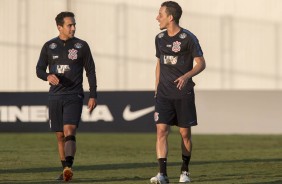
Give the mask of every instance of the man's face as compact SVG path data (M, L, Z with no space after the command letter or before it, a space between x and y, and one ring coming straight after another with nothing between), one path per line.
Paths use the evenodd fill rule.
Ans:
M168 16L166 12L166 8L167 7L163 6L159 9L159 13L156 19L157 21L158 19L160 30L166 29L168 25L170 22L171 16Z
M76 28L75 25L76 27L75 19L72 17L66 17L64 18L64 22L63 26L58 25L58 27L60 34L61 39L62 39L66 40L74 37L75 32Z

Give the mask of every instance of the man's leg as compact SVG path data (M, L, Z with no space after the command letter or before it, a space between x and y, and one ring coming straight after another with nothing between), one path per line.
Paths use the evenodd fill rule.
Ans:
M182 156L183 162L182 166L181 171L189 171L189 164L191 156L192 148L191 132L191 128L180 128L181 140Z
M63 172L63 176L65 181L68 181L72 179L73 173L71 168L73 164L74 157L76 152L76 136L75 138L76 132L76 127L78 126L74 125L73 125L68 124L64 125L64 130L65 142L64 146L65 158L65 162L66 166Z
M75 138L76 132L76 125L72 125L68 124L66 125L64 125L64 131L65 141L64 148L66 164L67 167L72 167L73 162L76 151L76 136Z
M167 140L169 132L169 126L165 124L158 124L156 125L157 129L157 133L156 150L157 157L159 165L159 173L155 176L150 179L150 182L155 184L162 183L169 183L167 175L167 162L168 146L168 142Z
M64 160L65 162L65 158L64 145L65 147L64 133L62 132L56 132L57 141L58 145L58 150L60 159L62 163L62 166L65 167Z
M181 136L182 140L181 138L182 157L182 161L181 172L182 173L180 177L180 182L190 182L189 173L189 164L191 156L192 148L191 131L191 127L189 128L181 128L179 129Z
M65 143L64 137L64 133L62 132L56 132L56 133L58 148L59 155L63 169L66 167L65 157L64 146L64 141ZM63 180L63 175L62 173L58 176L57 180Z
M166 169L167 164L166 161L167 163L168 146L168 142L167 140L169 132L169 126L165 124L157 124L157 136L156 147L156 151L157 157L159 164L160 173L164 175L167 175L167 167Z
M51 130L55 133L57 141L59 156L63 169L65 166L65 161L64 146L64 142L63 123L63 116L62 111L63 113L62 101L61 96L54 95L56 96L49 96L49 114L50 122L49 120ZM63 176L62 173L55 179L58 180L63 180Z

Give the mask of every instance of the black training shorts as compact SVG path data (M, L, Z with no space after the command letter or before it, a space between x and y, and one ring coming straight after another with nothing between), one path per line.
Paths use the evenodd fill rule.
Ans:
M83 99L84 95L80 94L70 94L66 95L50 95L49 98L49 122L51 130L56 132L61 131L63 131L63 126L66 124L76 125L78 127L80 121L82 110L83 103Z
M184 97L179 99L172 99L168 98L160 97L157 96L155 100L155 110L154 119L157 124L166 124L171 126L175 125L179 127L186 128L197 125L197 119L195 103L195 96L193 91Z

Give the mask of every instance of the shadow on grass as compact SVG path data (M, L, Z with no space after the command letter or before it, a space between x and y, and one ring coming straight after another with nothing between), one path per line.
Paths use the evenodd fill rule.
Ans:
M248 163L260 163L277 162L282 162L282 158L272 158L270 159L249 159L233 160L224 160L208 161L195 161L190 164L193 165L199 165L212 164L216 164L233 163L241 163L239 162Z
M71 181L72 182L67 182L71 184L72 183L113 183L113 181L116 182L128 182L132 181L132 183L139 181L149 180L147 179L149 178L133 177L125 177L117 178L115 177L111 178L107 177L106 179L82 179L76 178ZM65 183L63 182L62 182L54 180L42 180L38 181L34 180L20 180L22 181L16 180L5 180L3 184L23 184L21 183L28 184L42 184L59 183ZM0 184L2 184L3 183L1 181Z
M88 165L84 166L76 165L74 166L75 170L83 171L96 170L107 170L128 169L142 168L151 167L157 167L157 162L152 162L150 163L120 163L112 164L92 165ZM277 158L275 159L253 159L231 160L203 161L195 161L190 164L193 165L199 165L212 164L233 163L241 163L239 162L248 163L257 163L278 162L282 162L282 158ZM62 168L60 167L43 167L39 168L32 168L4 169L0 169L0 173L4 174L5 173L10 173L8 174L15 173L32 173L51 172L58 171ZM179 162L170 162L169 161L168 166L176 166L182 164Z
M282 180L277 180L275 181L262 182L248 183L249 184L281 184L282 182Z
M126 169L142 168L147 167L156 167L157 165L157 163L119 163L115 164L111 164L95 165L89 165L85 166L77 165L74 166L75 170L84 171L95 170L99 170L99 171L103 170L107 170ZM34 173L49 172L60 171L61 169L61 167L42 167L40 168L31 168L11 169L0 169L0 173L10 173L8 174L15 173ZM172 165L170 164L174 165L174 163L169 164ZM179 164L181 163L176 163Z

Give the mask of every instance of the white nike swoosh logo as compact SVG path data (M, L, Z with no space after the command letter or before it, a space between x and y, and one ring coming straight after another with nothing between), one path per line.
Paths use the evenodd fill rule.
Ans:
M153 111L154 111L155 107L154 109L154 106L143 109L142 109L135 111L131 111L130 108L132 106L128 105L127 105L124 110L123 113L123 118L127 121L132 121L141 117Z

